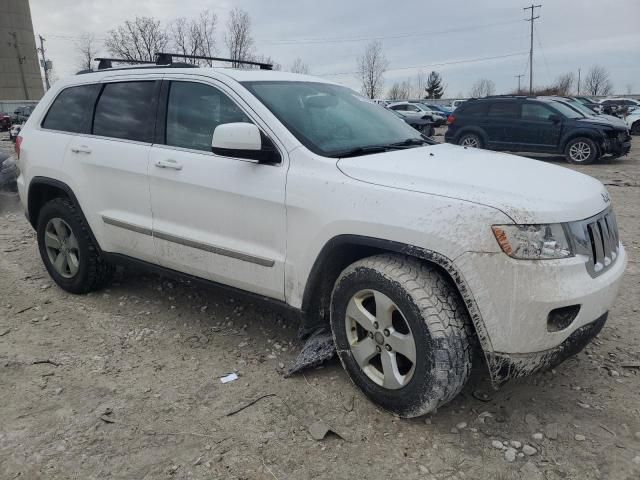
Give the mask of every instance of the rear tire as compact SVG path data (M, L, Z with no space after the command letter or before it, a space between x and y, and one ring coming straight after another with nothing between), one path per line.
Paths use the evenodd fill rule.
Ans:
M45 204L39 213L37 227L37 236L40 255L47 270L56 284L66 291L77 294L82 294L102 288L111 281L114 271L114 266L105 261L101 256L97 247L93 242L90 230L78 208L67 198L56 198Z
M416 417L432 411L453 399L462 389L470 374L472 362L472 350L470 342L470 319L455 287L438 271L414 258L388 254L367 258L354 263L343 271L336 282L332 295L331 308L331 324L338 355L348 375L367 397L388 411L405 418Z
M458 145L466 147L477 148L483 148L484 146L482 139L480 136L474 133L467 133L462 135L461 135L458 141Z
M586 137L577 137L568 142L565 148L565 156L568 162L574 164L589 164L594 162L599 156L599 151L597 146L594 141Z

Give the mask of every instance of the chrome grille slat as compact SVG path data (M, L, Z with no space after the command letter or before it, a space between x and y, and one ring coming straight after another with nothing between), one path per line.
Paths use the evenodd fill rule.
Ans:
M572 234L572 239L577 253L587 256L588 260L586 265L589 273L593 278L600 275L614 264L618 256L619 244L619 234L615 217L613 212L610 208L586 220L569 223L569 229Z

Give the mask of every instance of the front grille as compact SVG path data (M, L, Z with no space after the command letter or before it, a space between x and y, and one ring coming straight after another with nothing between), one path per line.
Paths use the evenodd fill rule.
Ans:
M619 248L619 241L618 228L615 216L611 208L610 208L595 216L581 221L569 223L569 226L576 253L586 255L588 259L586 266L589 273L592 277L596 277L604 272L614 264L618 256Z

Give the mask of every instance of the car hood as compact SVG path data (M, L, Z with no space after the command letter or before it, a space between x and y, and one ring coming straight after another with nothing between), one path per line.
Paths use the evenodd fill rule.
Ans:
M590 217L609 206L609 196L604 186L596 179L560 166L513 155L445 144L436 145L340 159L336 165L346 175L356 180L397 189L453 198L493 207L505 213L516 223L548 223L574 221Z
M601 116L597 117L580 118L575 120L579 125L594 126L600 126L615 127L620 128L623 126L617 122L615 122Z

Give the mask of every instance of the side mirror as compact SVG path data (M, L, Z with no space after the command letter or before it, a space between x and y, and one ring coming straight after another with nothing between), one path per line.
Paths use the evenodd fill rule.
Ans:
M255 160L261 163L279 163L281 160L279 153L271 141L265 136L261 132L255 124L238 122L218 125L214 131L212 139L212 152L218 155L239 158L243 158Z
M548 118L554 123L560 123L562 119L561 116L560 116L556 114L550 114Z

